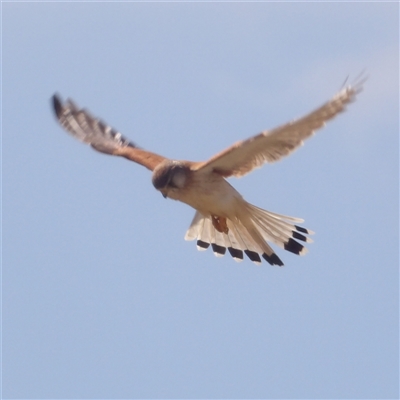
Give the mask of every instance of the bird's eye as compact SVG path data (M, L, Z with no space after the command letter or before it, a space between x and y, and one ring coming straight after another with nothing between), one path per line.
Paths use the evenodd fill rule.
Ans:
M188 169L181 165L179 165L175 162L170 162L167 164L162 164L154 170L153 174L152 179L153 184L157 190L170 187L175 188L182 188L185 184L187 176Z
M159 190L160 189L165 188L168 184L170 180L170 171L165 171L165 170L160 173L154 174L152 178L152 181L155 188Z

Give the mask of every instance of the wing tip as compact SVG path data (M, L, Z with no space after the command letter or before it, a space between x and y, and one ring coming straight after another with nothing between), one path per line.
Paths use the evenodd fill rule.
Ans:
M63 110L61 97L56 93L52 96L51 100L54 112L58 119L61 115Z

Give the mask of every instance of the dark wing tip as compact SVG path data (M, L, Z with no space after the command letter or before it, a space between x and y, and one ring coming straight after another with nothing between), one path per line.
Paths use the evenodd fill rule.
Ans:
M60 118L60 117L62 113L62 107L61 98L56 94L55 93L52 97L52 103L54 111L57 117Z

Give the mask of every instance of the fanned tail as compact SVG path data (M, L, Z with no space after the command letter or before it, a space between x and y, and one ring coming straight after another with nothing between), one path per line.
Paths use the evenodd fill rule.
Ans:
M267 211L247 203L246 206L248 208L251 219L258 229L265 241L271 242L286 250L299 255L305 255L308 250L300 243L296 240L309 243L313 243L312 239L306 236L314 234L314 232L298 225L296 225L303 222L303 220L298 218L278 214Z
M217 231L213 225L211 217L203 215L197 211L192 222L190 227L186 233L185 240L197 240L197 248L201 251L205 250L211 245L214 254L218 257L223 256L228 251L235 261L239 262L243 260L244 254L252 261L257 264L261 264L261 257L265 259L269 264L274 265L283 266L281 259L277 256L272 248L268 245L267 241L271 242L286 250L299 255L306 255L307 249L300 243L297 240L310 243L313 241L305 235L314 233L313 232L300 226L295 224L304 221L300 219L269 212L254 206L248 203L245 203L246 210L245 215L241 219L227 220L228 232L227 234Z

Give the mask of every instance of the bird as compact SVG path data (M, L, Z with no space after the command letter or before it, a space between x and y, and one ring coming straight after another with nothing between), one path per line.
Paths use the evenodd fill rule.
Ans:
M64 102L56 92L51 100L54 113L61 127L77 139L89 145L95 150L105 154L123 157L145 167L152 172L152 185L166 198L183 202L195 209L195 215L185 235L185 240L196 240L197 249L201 251L211 247L217 257L223 256L227 250L235 261L243 261L245 254L253 263L260 265L263 259L271 265L283 266L284 265L269 243L273 244L296 255L304 255L309 250L301 243L313 243L310 237L314 232L301 226L303 219L266 211L247 202L243 197L226 179L230 177L241 177L262 166L266 163L273 163L290 154L303 145L304 140L310 137L328 121L345 110L346 106L354 100L363 87L364 77L351 85L344 83L341 89L328 101L305 116L236 143L205 161L199 162L171 159L141 148L100 119L93 116L85 109L80 109L70 98Z

